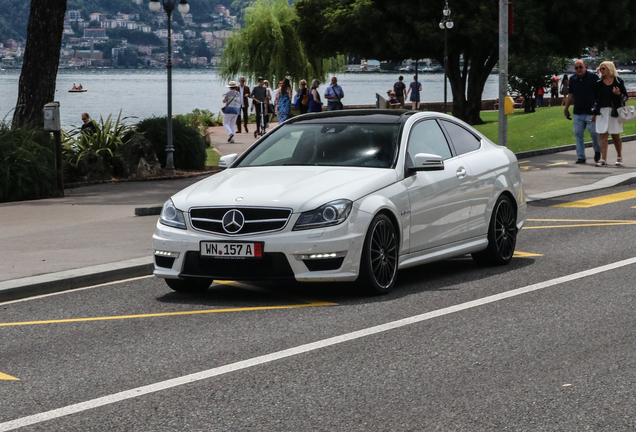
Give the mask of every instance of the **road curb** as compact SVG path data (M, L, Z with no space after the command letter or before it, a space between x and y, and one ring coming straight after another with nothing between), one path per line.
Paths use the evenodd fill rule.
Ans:
M153 257L143 257L114 263L97 265L83 268L0 282L0 302L25 298L45 294L70 290L98 284L117 281L129 278L151 275L154 269Z
M557 153L561 152L570 151L576 150L576 143L568 145L528 151L515 153L517 159L525 159L533 157ZM627 136L621 137L621 141L624 142L636 141L636 135L631 135ZM593 142L586 142L584 147L589 148L593 146ZM613 140L611 138L608 142L613 145Z

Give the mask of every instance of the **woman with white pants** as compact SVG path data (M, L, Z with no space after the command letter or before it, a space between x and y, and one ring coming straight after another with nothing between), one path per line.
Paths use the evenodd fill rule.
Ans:
M231 89L223 95L223 102L225 103L225 107L223 121L223 125L228 133L229 137L227 142L234 143L234 135L236 122L239 112L240 114L241 100L241 96L237 89L238 87L235 81L230 81L227 86Z
M624 81L619 78L613 62L605 61L599 66L598 70L602 78L598 81L596 89L596 98L591 121L596 123L596 130L600 136L601 158L596 164L596 167L607 166L608 138L611 134L617 154L616 166L622 166L622 143L620 135L623 131L622 125L618 120L617 108L621 107L628 98L627 92L624 85Z

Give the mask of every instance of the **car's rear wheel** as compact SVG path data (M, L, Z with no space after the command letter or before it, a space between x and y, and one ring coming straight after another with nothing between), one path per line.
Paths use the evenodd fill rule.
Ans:
M179 292L197 292L204 291L209 288L213 280L205 278L189 278L185 279L165 279L166 284L172 289Z
M362 288L371 293L377 295L387 294L394 287L397 277L398 255L398 241L394 225L386 215L378 214L373 220L368 230L364 243L360 266L360 274L358 278L358 283Z
M502 194L495 204L489 225L488 238L488 245L485 250L472 254L474 261L480 265L504 265L509 263L513 255L515 250L517 234L516 219L516 207L508 196Z

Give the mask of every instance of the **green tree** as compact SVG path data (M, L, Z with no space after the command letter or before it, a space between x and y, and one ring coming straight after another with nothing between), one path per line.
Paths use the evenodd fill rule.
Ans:
M285 0L257 0L246 11L245 20L246 26L228 38L221 64L221 79L235 79L239 74L255 80L260 75L272 81L288 77L297 84L301 79L311 79L316 78L324 80L327 74L344 69L344 57L332 54L321 57L308 55L297 33L298 20L295 10L289 6Z
M388 61L399 61L410 59L432 58L443 65L445 37L448 36L448 68L447 73L453 94L453 115L474 124L480 124L481 97L486 80L498 61L498 2L494 0L448 0L454 27L449 30L440 30L439 25L446 0L413 0L407 4L391 0L300 0L294 4L300 20L298 32L308 51L323 56L337 52L343 54ZM612 13L607 13L608 4L592 0L516 0L514 4L515 12L514 33L510 38L510 52L529 56L548 55L576 57L588 46L623 45L636 45L636 39L629 36L631 17L636 17L636 3L632 0L616 0L611 3Z
M513 55L508 59L510 60L509 79L509 86L512 92L519 93L524 99L524 112L534 112L533 94L539 87L549 87L551 79L555 72L563 71L566 67L569 60L565 58L548 56L534 57Z
M49 0L44 2L35 1L31 2L26 46L23 65L19 82L17 103L13 119L14 125L19 126L31 125L43 127L43 108L45 104L54 101L56 80L66 7L66 0Z

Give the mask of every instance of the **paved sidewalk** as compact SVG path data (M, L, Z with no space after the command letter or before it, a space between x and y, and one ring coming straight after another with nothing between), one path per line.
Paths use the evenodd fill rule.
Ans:
M135 209L158 208L173 194L204 177L186 179L107 183L65 190L65 198L0 204L0 264L0 302L13 299L150 274L152 273L152 236L157 220L157 216L135 216ZM574 164L576 157L574 150L519 159L528 200L543 199L623 184L636 181L636 141L624 142L624 167L595 168L592 162L585 165ZM243 153L255 140L253 133L235 134L235 144L227 144L227 134L222 127L211 128L210 140L220 154ZM609 162L613 164L616 158L613 146L609 148ZM593 160L593 149L587 149L589 162Z

